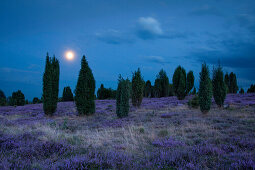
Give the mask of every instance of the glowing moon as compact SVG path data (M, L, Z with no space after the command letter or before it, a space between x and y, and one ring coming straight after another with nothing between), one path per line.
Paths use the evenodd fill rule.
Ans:
M72 51L68 51L67 53L66 51L66 56L65 56L67 60L71 60L70 61L74 59L74 53Z

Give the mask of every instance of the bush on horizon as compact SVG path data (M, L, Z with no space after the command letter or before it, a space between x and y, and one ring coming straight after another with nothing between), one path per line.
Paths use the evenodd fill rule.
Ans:
M6 97L3 91L1 89L0 92L0 106L5 106L7 103Z
M82 58L81 63L81 67L75 91L75 102L79 115L90 115L95 113L95 80L92 71L89 66L84 54L84 56Z
M34 97L32 103L35 104L41 103L41 101L38 97ZM28 101L28 103L29 103L29 102Z
M226 85L224 81L224 75L222 69L223 68L219 65L216 69L214 67L213 72L212 86L213 88L213 96L216 103L219 107L222 107L224 103L224 101L226 97L227 89Z
M247 93L255 93L255 84L253 85L252 83L249 89L248 87Z
M154 97L167 97L169 94L169 80L166 73L163 69L161 69L156 78L154 85Z
M74 99L73 98L73 94L71 89L70 86L66 86L68 87L64 87L62 95L62 101L73 101Z
M133 106L137 107L141 107L140 106L142 102L143 97L144 85L145 84L143 78L142 79L140 68L138 68L138 70L133 73L132 80L132 102Z
M174 72L172 81L173 81L174 92L176 95L178 99L179 100L183 100L185 98L186 94L186 72L184 68L180 66L178 66L175 70Z
M232 93L236 94L239 88L238 87L237 83L236 74L235 75L232 71L230 74L226 73L224 80L224 81L227 86L227 93Z
M208 66L207 66L206 63L202 64L202 69L200 73L200 77L199 94L199 101L200 109L202 113L206 113L210 110L211 106L212 92L212 83L210 78L210 74Z
M129 112L129 98L130 92L129 94L130 84L128 79L124 80L120 74L118 81L118 85L116 99L116 113L119 118L127 117Z
M115 99L116 97L116 90L114 90L110 88L105 88L103 84L101 84L101 85L97 92L97 99L103 100L104 99Z
M12 93L12 98L11 96L12 104L12 105L17 106L24 106L25 104L25 98L24 94L20 91L22 90L18 90L18 91Z
M43 109L46 115L51 115L51 117L56 110L57 108L58 97L59 89L59 77L60 71L58 58L57 60L54 55L53 58L49 57L48 53L47 52L45 69L43 77Z
M151 84L150 80L147 80L145 84L144 91L144 97L148 97L148 98L152 97L152 88L153 88Z

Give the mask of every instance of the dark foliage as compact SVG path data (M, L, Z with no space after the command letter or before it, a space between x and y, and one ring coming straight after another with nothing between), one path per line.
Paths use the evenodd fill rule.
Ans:
M244 94L244 89L242 87L239 92L240 94Z
M166 73L162 68L156 78L154 85L154 97L167 97L169 94L169 80Z
M138 70L133 73L132 80L132 102L133 106L137 107L141 107L140 106L142 102L143 97L144 85L145 84L143 78L142 78L140 69L138 67Z
M253 86L253 83L247 91L247 93L255 93L255 83Z
M146 80L144 91L144 97L148 97L148 98L152 97L152 86L150 80L148 80L147 82Z
M74 99L73 98L73 94L71 89L70 86L66 86L68 87L64 87L62 97L62 101L73 101Z
M210 109L211 108L212 90L212 83L210 77L209 69L207 65L205 63L203 64L202 65L202 69L200 73L200 77L199 94L199 101L200 109L203 113L207 113Z
M129 110L129 95L130 84L128 79L124 80L120 74L118 81L118 85L116 97L116 113L119 118L126 117L128 116Z
M41 103L41 100L39 98L35 97L34 96L32 103L35 104Z
M7 103L6 104L7 100L6 102L6 97L3 91L1 89L0 91L0 106L5 106Z
M89 66L87 61L85 58L85 56L83 56L81 62L81 68L79 74L78 80L75 91L75 101L76 105L79 115L89 115L95 113L95 100L94 102L95 96L95 80L92 71Z
M174 96L175 95L174 90L173 84L169 84L169 96Z
M25 97L23 93L22 94L21 90L19 90L17 91L12 93L12 98L11 96L12 100L11 98L12 102L10 103L13 105L20 106L24 106L25 104Z
M59 66L59 62L55 57L55 56L52 58L51 59L47 53L46 60L46 62L45 69L43 77L43 108L46 115L54 115L52 114L56 111L58 99L59 85L59 77L60 71Z
M236 94L239 88L238 87L237 83L236 74L235 75L232 71L229 75L227 74L226 73L224 81L228 88L227 92L229 93L233 93Z
M188 101L188 106L192 107L193 108L198 108L199 106L199 98L196 94L193 98Z
M179 100L183 100L185 98L186 94L186 73L185 69L180 66L178 66L175 70L173 77L173 83L174 91L176 95ZM191 84L190 85L191 87Z
M224 75L223 73L222 68L220 65L215 69L213 69L213 78L212 82L213 88L213 96L216 103L219 107L222 107L224 103L224 99L225 101L227 91L225 82L224 81Z
M115 99L116 97L116 90L114 90L110 88L104 88L104 86L102 83L101 85L97 92L97 98L101 100L106 99Z
M196 88L194 87L192 92L192 96L193 95L197 94Z
M194 76L193 71L189 71L187 75L186 90L186 94L189 94L192 89L194 86L194 80L195 80Z

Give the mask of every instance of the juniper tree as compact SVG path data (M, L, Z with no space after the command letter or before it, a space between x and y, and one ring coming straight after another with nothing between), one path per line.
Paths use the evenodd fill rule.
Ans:
M209 69L205 62L203 65L202 63L202 69L200 73L200 77L199 92L199 100L200 110L203 112L201 113L206 113L210 110L211 106L212 92L212 83L210 77Z
M34 104L40 103L40 99L36 97L34 97L32 101L33 105Z
M7 101L6 102L6 97L3 91L1 89L0 91L0 106L5 106Z
M25 97L23 93L22 94L21 90L19 90L17 91L12 93L12 98L11 96L13 104L13 105L22 106L26 105L25 104Z
M91 69L90 68L86 59L85 56L83 56L81 62L81 68L79 74L78 80L75 91L75 101L78 113L80 114L78 115L90 115L94 113L95 113L95 100L94 102L95 96L95 80Z
M150 80L146 81L146 82L144 90L144 97L152 97L152 86Z
M167 97L169 94L169 80L166 73L163 69L161 69L157 76L155 81L154 86L155 97Z
M73 94L71 89L70 86L66 86L68 87L64 87L62 97L62 101L73 101Z
M255 93L255 84L250 84L252 85L248 88L247 93Z
M229 75L229 83L230 85L229 89L229 93L235 93L233 94L237 93L238 89L237 81L236 77L236 73L235 75L232 71Z
M224 83L225 81L227 93L229 93L230 84L229 80L229 76L228 73L226 73L224 79Z
M239 92L240 94L244 94L244 89L242 87Z
M59 76L60 72L59 65L59 61L53 55L53 58L49 57L48 53L47 52L46 60L45 69L43 77L43 108L46 115L53 115L57 108L58 97L59 87Z
M186 90L186 94L189 94L192 89L194 86L194 78L195 80L193 73L193 71L189 71L187 75Z
M141 72L139 68L138 69L138 70L133 73L132 80L132 102L133 106L138 107L141 105L143 97L144 83L144 81L141 75Z
M116 113L119 118L126 117L128 116L129 110L129 92L130 86L129 81L128 79L124 80L120 74L118 81L118 85L116 97Z
M173 84L169 84L169 96L174 96L174 89Z
M183 100L185 98L186 94L186 73L185 69L180 66L178 66L175 71L173 77L173 83L174 91L177 96L177 97L179 100Z
M224 75L222 69L223 68L219 65L216 69L213 69L213 78L212 82L213 92L213 96L216 103L219 107L222 107L224 103L224 101L226 97L227 88L225 83L224 80Z

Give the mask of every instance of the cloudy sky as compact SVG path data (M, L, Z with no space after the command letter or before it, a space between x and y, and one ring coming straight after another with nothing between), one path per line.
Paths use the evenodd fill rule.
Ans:
M26 97L30 100L34 97L40 97L42 93L42 77L44 69L45 57L48 51L51 57L55 54L60 61L60 95L64 86L70 86L73 90L76 84L82 55L85 54L95 76L97 88L102 82L107 87L116 88L118 75L121 74L125 77L131 77L133 71L140 67L145 80L151 80L154 84L154 80L161 67L165 70L172 81L173 72L178 65L182 65L187 71L193 70L196 78L195 84L198 88L198 77L202 62L207 62L211 70L220 60L225 72L236 72L239 86L246 89L251 83L255 83L255 0L146 0L109 0L105 1L85 0L1 0L0 5L0 87L8 97L14 91L19 89L23 91ZM67 61L64 57L64 53L69 50L75 51L75 61Z

